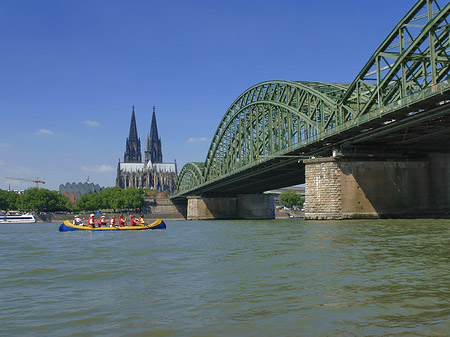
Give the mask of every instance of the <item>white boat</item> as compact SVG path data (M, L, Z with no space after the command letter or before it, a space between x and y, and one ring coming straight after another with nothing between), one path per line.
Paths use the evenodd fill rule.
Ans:
M36 220L33 214L28 213L24 214L22 214L16 211L10 211L6 213L2 212L0 214L0 224L3 223L34 223L37 221Z

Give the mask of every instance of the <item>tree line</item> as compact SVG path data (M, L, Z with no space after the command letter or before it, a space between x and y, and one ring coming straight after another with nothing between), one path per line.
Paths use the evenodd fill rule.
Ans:
M288 207L296 206L300 206L303 205L304 201L305 201L303 197L299 194L292 190L288 190L283 192L279 195L279 203L284 205Z
M88 211L103 210L107 209L115 212L141 209L140 208L144 205L146 192L141 188L134 188L122 189L118 187L111 187L97 193L93 193L82 195L74 204L67 198L57 191L53 191L46 189L31 188L26 190L22 193L11 191L0 190L0 209L5 211L12 210L40 212L55 212Z
M75 205L71 202L59 192L41 188L31 188L26 190L21 194L11 191L0 190L0 209L5 211L12 210L42 212L60 212L107 210L111 210L115 212L126 211L138 211L144 204L145 200L145 196L157 196L155 191L139 188L132 188L122 189L118 187L111 187L96 193L84 194L76 201ZM304 200L300 195L293 191L285 191L279 195L279 202L289 207L303 204Z

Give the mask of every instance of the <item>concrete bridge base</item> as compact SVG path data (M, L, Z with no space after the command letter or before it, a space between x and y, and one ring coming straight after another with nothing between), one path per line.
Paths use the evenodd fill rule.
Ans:
M224 219L274 219L275 217L274 200L272 195L260 194L240 194L235 196L219 197L189 197L187 203L187 220L201 220Z
M431 154L428 158L421 160L374 160L340 157L305 160L305 219L332 219L371 218L446 217L450 217L450 154Z

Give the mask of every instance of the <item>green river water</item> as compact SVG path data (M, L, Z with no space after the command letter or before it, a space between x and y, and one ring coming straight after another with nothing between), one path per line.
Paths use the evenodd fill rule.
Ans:
M450 336L450 220L419 219L415 220L308 221L300 220L244 221L168 221L166 230L122 232L58 232L58 224L0 225L0 336L322 336Z

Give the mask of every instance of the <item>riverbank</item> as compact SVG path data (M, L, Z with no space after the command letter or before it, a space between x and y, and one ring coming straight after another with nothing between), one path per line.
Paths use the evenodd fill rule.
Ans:
M141 212L109 213L95 214L95 218L99 219L101 215L105 215L108 221L114 214L117 218L122 214L129 218L133 213L137 216L143 214L146 221L153 221L159 218L165 221L177 221L186 220L182 212L171 202L169 198L147 198ZM77 213L71 212L69 213L55 213L39 214L35 215L36 221L40 223L59 223L68 219L72 220L75 215L79 215L83 218L88 219L91 212ZM275 219L304 218L304 212L293 210L276 210L275 215Z
M275 219L280 219L299 218L304 218L304 211L290 210L276 210L275 215Z
M35 215L36 223L58 223L62 222L66 220L73 220L74 216L78 214L82 218L88 219L91 213L60 213L56 214ZM169 220L173 221L186 220L181 216L174 214L167 213L149 214L144 214L144 219L148 222L152 222L159 218L165 221ZM98 220L103 214L108 221L114 214L117 219L123 214L129 218L133 214L135 214L138 218L142 213L100 213L102 214L95 214L95 219Z
M146 221L150 222L159 218L165 221L170 220L170 221L185 220L184 216L180 212L172 203L169 198L147 198L141 212L133 212L116 213L110 212L98 214L94 213L97 220L104 214L108 221L114 214L117 218L123 214L129 218L134 213L138 218L142 213ZM39 214L35 215L36 221L40 223L58 223L68 219L72 220L76 214L87 220L92 212L77 213L71 212L69 213L55 213Z

